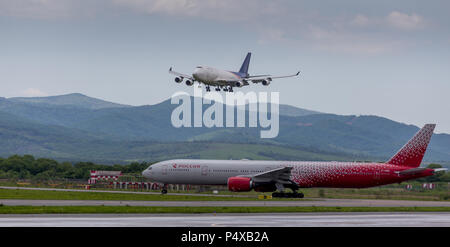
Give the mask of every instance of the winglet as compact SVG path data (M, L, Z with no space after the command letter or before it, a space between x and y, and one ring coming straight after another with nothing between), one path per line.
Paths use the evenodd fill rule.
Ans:
M434 124L427 124L416 133L414 137L409 140L387 163L390 164L403 166L414 167L418 167L422 160L433 133L433 131L436 125Z

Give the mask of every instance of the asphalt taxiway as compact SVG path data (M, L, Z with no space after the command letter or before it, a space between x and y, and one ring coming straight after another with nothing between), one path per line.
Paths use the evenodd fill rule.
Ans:
M233 227L237 226L242 227L420 227L450 227L450 213L432 212L434 213L421 213L409 212L407 213L287 213L253 214L180 214L130 215L92 215L88 214L74 215L0 215L0 227L156 227Z
M131 201L109 200L34 200L12 199L0 199L0 204L10 206L151 206L174 207L253 207L257 206L286 207L309 207L313 206L320 207L450 207L450 202L446 201L422 201L400 200L379 200L357 199L323 199L305 200L301 199L283 200L265 200L243 201L156 201Z

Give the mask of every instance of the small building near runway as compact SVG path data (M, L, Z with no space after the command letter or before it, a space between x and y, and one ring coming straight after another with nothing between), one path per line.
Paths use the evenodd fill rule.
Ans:
M115 189L138 190L162 190L163 184L153 182L149 182L147 179L140 175L136 174L124 174L120 171L112 171L90 170L90 177L88 180L88 186L85 188L102 188ZM184 191L188 191L192 189L192 186L188 185L167 185L170 190Z
M95 184L100 181L116 181L122 176L122 172L120 171L103 171L91 170L90 173L90 177L88 180L88 184Z

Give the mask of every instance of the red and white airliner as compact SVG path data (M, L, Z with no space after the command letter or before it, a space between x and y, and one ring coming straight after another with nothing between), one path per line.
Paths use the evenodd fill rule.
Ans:
M401 182L407 180L430 176L446 168L432 169L421 167L419 168L436 124L427 124L422 128L390 159L384 163L338 162L285 161L239 160L205 160L187 159L169 160L156 163L152 165L143 172L143 176L151 180L165 184L220 185L227 185L229 190L237 192L244 191L274 192L273 197L292 197L303 198L303 193L296 192L300 188L322 187L341 188L363 188ZM293 193L284 193L286 188L292 189ZM161 192L167 193L166 185Z

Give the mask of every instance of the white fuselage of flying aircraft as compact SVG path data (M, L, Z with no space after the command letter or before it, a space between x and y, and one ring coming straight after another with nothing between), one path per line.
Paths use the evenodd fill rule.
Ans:
M216 87L216 91L223 89L223 91L233 92L233 87L242 87L248 85L250 83L260 83L267 87L273 79L293 77L298 76L300 72L290 75L279 76L263 75L257 75L251 76L248 74L248 70L251 56L251 53L248 53L239 71L237 72L223 70L207 66L197 66L192 74L192 75L183 74L172 70L171 67L168 72L176 76L175 82L180 83L185 80L186 85L191 86L196 82L206 85L206 91L210 91L210 86Z

